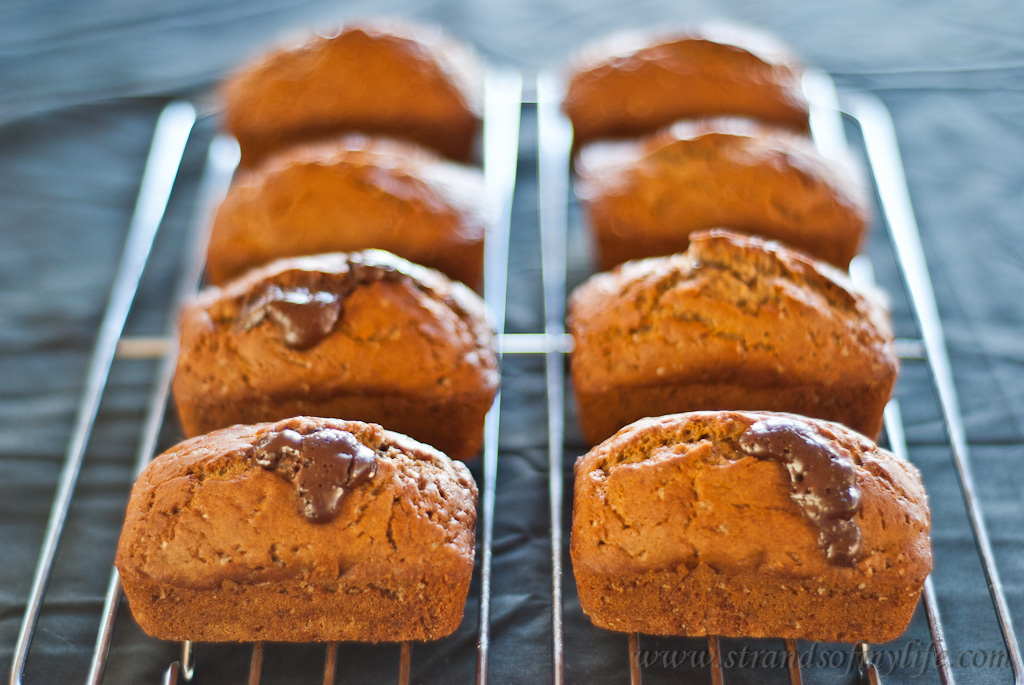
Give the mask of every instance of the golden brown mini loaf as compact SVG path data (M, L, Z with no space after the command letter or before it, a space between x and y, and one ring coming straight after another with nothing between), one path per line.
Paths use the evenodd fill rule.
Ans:
M726 411L683 414L644 419L627 427L576 462L571 554L582 609L597 626L619 631L688 636L777 637L813 640L883 642L898 637L909 623L931 564L928 503L917 470L863 437L839 425L786 414Z
M724 24L709 24L669 33L636 32L616 35L584 47L573 57L563 107L573 125L575 147L599 138L633 137L654 131L683 118L735 115L751 117L799 131L808 130L809 108L800 84L803 68L784 46L770 36L748 28Z
M604 270L628 260L684 251L692 231L721 227L778 240L845 270L857 252L867 229L868 213L865 189L843 162L824 158L806 137L736 118L681 122L659 133L636 141L594 144L583 149L577 161L577 193L584 206L595 239L600 264Z
M482 117L483 68L475 54L434 27L379 20L346 25L330 36L318 36L302 45L270 52L229 79L223 89L226 129L240 141L242 166L252 166L269 153L292 144L354 131L399 137L417 142L458 161L469 161Z
M234 424L277 420L300 415L325 416L374 422L427 443L460 460L475 456L481 445L484 419L498 388L499 376L490 328L481 299L464 285L382 251L371 250L358 253L337 253L278 260L222 287L205 289L181 314L180 353L172 390L186 436L193 436Z
M343 138L287 149L238 179L219 208L212 226L206 269L212 283L221 284L273 259L326 252L381 248L417 263L436 269L475 288L482 277L484 235L488 219L482 173L478 169L444 161L412 143L349 134Z
M612 271L593 276L571 295L568 322L575 344L570 363L583 436L594 445L629 423L643 417L698 410L731 409L785 411L839 422L872 438L880 431L883 411L899 372L886 310L871 294L862 294L838 271L775 243L721 231L695 234L687 253L626 263Z
M473 567L477 488L467 468L434 449L376 425L329 419L300 417L273 424L235 426L183 442L152 461L133 486L115 563L136 622L150 635L169 640L218 641L395 641L435 639L452 633L461 621Z

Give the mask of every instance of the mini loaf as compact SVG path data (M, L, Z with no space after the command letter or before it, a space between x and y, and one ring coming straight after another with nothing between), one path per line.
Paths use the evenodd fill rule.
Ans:
M787 414L724 412L698 412L645 419L630 425L577 461L571 542L571 556L582 608L595 625L613 630L665 635L793 638L810 640L884 642L898 637L908 626L931 563L929 510L917 469L840 425Z
M842 273L774 243L721 231L695 234L687 253L632 262L591 278L572 293L568 325L576 344L570 362L582 432L591 445L600 442L627 424L643 417L698 410L739 409L782 411L835 421L874 438L880 431L884 408L899 372L886 310L871 294L858 293Z
M478 169L443 161L415 144L351 135L338 140L296 147L275 155L256 170L243 175L229 191L213 222L206 268L211 282L220 285L252 268L279 258L326 252L380 248L442 272L475 288L480 283L483 261L483 242L487 221L483 176Z
M173 389L185 435L192 436L234 424L278 420L300 414L371 421L434 446L456 459L473 458L481 446L484 419L497 390L499 378L491 331L481 299L465 286L380 250L357 253L338 253L278 260L220 288L207 288L182 312L180 352Z
M483 68L475 54L436 28L384 20L347 25L330 36L318 36L303 45L271 52L232 77L223 88L226 127L240 142L243 166L251 166L272 151L300 142L352 131L401 137L430 147L455 160L469 161L482 117Z
M183 442L152 461L133 487L115 563L136 622L150 635L167 640L220 641L396 641L437 639L453 632L461 621L473 568L477 488L467 468L430 447L375 425L329 419L298 417L275 424L235 426Z
M577 160L578 181L576 188L595 238L599 261L603 269L634 259L685 251L691 231L721 227L776 239L845 270L858 251L867 228L868 214L866 190L842 161L825 159L807 138L740 118L681 122L657 134L637 141L588 145Z
M576 147L599 138L633 137L654 131L683 118L729 115L747 116L803 132L808 129L809 108L800 83L803 69L787 48L768 35L742 27L720 24L710 24L674 33L630 33L617 35L585 47L572 59L563 108L572 122Z

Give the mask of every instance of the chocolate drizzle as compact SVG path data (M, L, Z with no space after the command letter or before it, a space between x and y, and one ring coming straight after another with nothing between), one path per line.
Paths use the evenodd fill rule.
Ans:
M298 493L301 514L313 523L327 523L336 518L345 495L361 484L373 478L376 472L376 453L356 439L351 433L325 427L305 436L291 429L270 432L258 441L253 447L253 459L257 465L292 483Z
M750 426L737 442L740 452L761 459L774 459L785 466L790 478L790 496L800 507L804 516L817 528L819 546L824 550L829 561L835 564L850 566L856 564L860 557L862 539L861 532L853 518L860 510L862 493L857 483L856 468L850 456L831 444L807 425L785 418L777 417L760 421Z
M348 255L348 272L337 279L330 279L331 274L313 271L295 271L288 274L290 281L299 281L289 286L266 281L251 292L241 305L236 324L240 330L247 331L268 320L278 327L285 345L293 349L304 350L314 347L332 333L344 313L344 302L357 288L379 281L389 280L394 281L411 278L394 266L359 253Z

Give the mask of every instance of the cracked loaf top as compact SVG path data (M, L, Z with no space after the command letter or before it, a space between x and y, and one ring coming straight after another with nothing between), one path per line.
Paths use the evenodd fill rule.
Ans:
M473 567L477 488L467 468L430 447L376 425L342 420L300 417L276 423L231 427L183 442L156 458L141 474L133 488L115 563L123 577L145 576L156 582L191 589L217 588L226 582L245 584L297 581L329 587L373 585L383 576L418 578L427 566L448 577L468 577Z
M639 386L662 383L731 383L754 386L790 386L827 380L831 383L857 385L871 379L895 379L898 363L893 348L887 312L875 295L856 292L848 278L837 270L774 243L719 230L694 234L688 252L626 263L612 271L593 276L571 295L569 325L576 344L572 360L574 383L582 390L602 391L619 386Z
M335 253L279 260L246 275L222 288L207 288L183 312L181 319L181 350L174 387L179 402L198 396L208 402L221 396L226 403L245 393L263 397L302 393L322 396L343 388L374 395L400 394L412 398L427 398L493 395L500 379L492 346L492 333L481 298L460 283L383 251L370 250L358 253Z
M639 420L577 460L572 547L574 566L598 573L642 573L653 570L686 573L703 564L725 574L771 573L797 578L839 578L852 583L858 578L919 588L931 568L930 521L925 494L916 468L841 425L787 414L760 412L696 412Z

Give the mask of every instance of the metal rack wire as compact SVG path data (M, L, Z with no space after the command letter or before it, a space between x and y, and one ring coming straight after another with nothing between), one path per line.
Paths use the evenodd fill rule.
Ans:
M186 102L175 102L165 108L158 119L124 249L91 359L71 438L60 475L14 654L10 678L12 684L21 682L45 595L85 454L120 338L164 213L190 133L196 120L196 109Z
M522 79L515 71L491 72L487 79L483 152L487 195L496 214L486 242L484 296L498 332L499 353L544 356L547 415L548 500L550 513L552 682L561 685L566 681L563 583L565 435L566 431L564 355L572 348L565 331L569 221L571 129L559 110L559 81L546 73L537 80L535 101L522 98ZM91 361L81 403L59 480L14 655L10 683L21 683L82 464L114 357L160 358L136 455L135 474L153 457L164 418L176 355L175 338L123 339L122 333L197 113L188 103L171 103L158 120L123 255ZM812 102L812 127L815 141L825 155L847 153L842 111L860 128L886 226L920 333L920 339L896 341L900 359L925 361L937 393L967 511L1016 684L1022 682L1021 657L974 486L969 455L944 339L890 119L882 103L862 93L838 99L827 74L809 73L804 86ZM520 113L523 106L536 105L538 126L539 218L544 316L542 333L506 335L504 330L512 201L519 148ZM487 417L482 465L479 545L480 585L475 682L488 683L491 640L491 571L501 395ZM190 297L200 283L210 213L226 191L239 157L235 143L219 136L210 145L190 241L193 246L175 290L175 303ZM102 683L118 610L121 587L115 570L111 575L87 682ZM931 579L927 580L923 603L936 655L946 656L944 632ZM886 408L885 424L889 445L899 457L908 456L898 401ZM179 659L166 667L164 682L192 681L195 671L194 646L185 642ZM631 683L641 683L644 671L636 658L643 636L627 635L624 653ZM707 645L712 683L725 683L719 639L711 636ZM868 645L859 645L856 650L862 682L880 682ZM264 659L263 643L252 645L248 683L259 683ZM323 683L334 683L339 646L329 643L324 656ZM410 682L412 646L405 642L399 652L398 683ZM858 257L851 275L862 283L872 280L871 264ZM937 672L944 683L956 682L950 663L940 658ZM788 666L790 683L803 682L799 661L793 657ZM789 639L785 652L795 656L799 648Z

